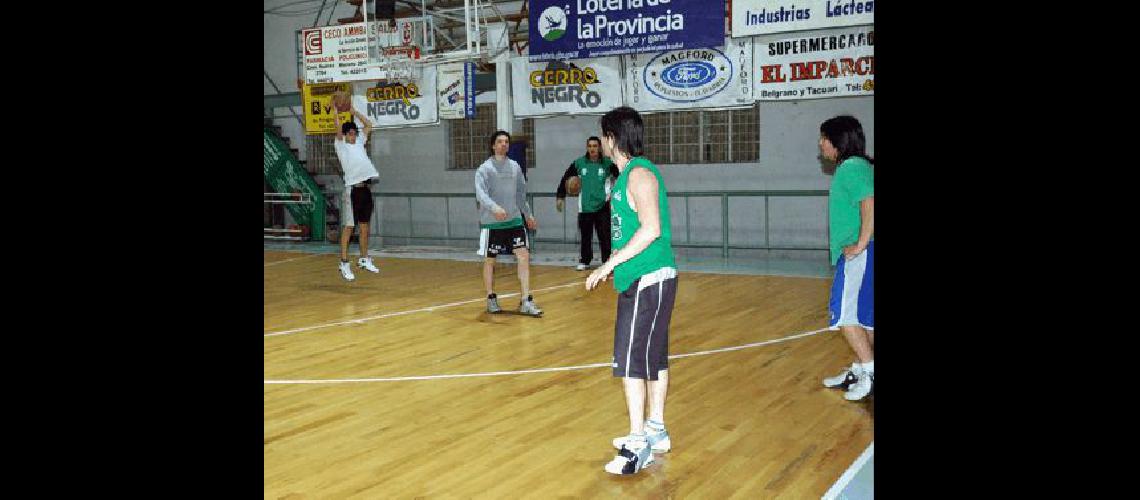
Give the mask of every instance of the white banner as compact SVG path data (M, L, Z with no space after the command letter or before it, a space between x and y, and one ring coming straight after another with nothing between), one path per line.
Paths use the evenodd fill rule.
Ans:
M438 95L439 119L464 119L466 88L464 84L464 62L455 63L441 64L437 66L438 75L437 79Z
M624 56L626 105L640 111L665 111L686 108L720 108L750 106L754 103L752 78L753 62L752 39L726 39L722 48L686 49L650 54L629 54Z
M874 27L868 26L802 34L794 38L758 37L754 39L756 68L754 74L756 100L787 100L869 95L874 94Z
M848 0L734 0L731 9L732 37L742 37L783 32L862 25L874 23L874 1Z
M514 111L519 118L557 114L603 114L623 104L621 79L620 57L608 57L593 59L578 59L530 63L527 57L511 58L512 88Z
M380 84L373 86L358 84L354 85L353 105L355 109L361 111L372 123L374 128L387 128L438 124L438 101L436 91L437 72L434 64L423 68L422 77L414 80L405 85L399 84Z
M365 36L365 22L308 29L302 30L303 63L305 80L308 84L384 79L388 76L375 65L369 65L368 50L369 42L383 49L384 56L419 59L419 48L412 43L414 24L408 21L398 21L393 27L382 23L369 23L367 40Z

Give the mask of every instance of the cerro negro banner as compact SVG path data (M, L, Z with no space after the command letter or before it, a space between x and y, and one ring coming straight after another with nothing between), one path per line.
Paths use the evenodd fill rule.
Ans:
M725 35L725 19L723 3L704 0L532 0L529 5L529 59L535 61L592 58L622 54L719 46Z
M801 33L794 37L753 37L755 52L755 95L758 100L785 100L867 95L874 94L874 26L861 27Z
M421 76L405 84L399 83L378 83L373 86L357 84L354 90L353 103L355 109L365 114L375 128L386 128L438 124L437 74L435 65L424 67Z
M741 37L795 31L842 27L869 24L874 24L874 0L734 0L732 4L732 37Z
M602 114L622 105L622 94L620 57L529 63L525 57L511 59L512 88L514 111L517 116L538 116L558 114Z
M640 111L660 111L684 108L717 108L749 106L753 104L752 63L753 52L752 39L724 39L720 48L687 49L661 52L654 54L631 54L623 56L625 69L626 104Z

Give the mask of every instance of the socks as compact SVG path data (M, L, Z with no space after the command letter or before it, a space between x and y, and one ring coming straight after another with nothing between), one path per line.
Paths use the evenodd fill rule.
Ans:
M497 298L497 294L493 293L490 293L487 298L489 299L493 299Z
M866 363L861 363L860 365L865 373L869 373L873 374L874 372L874 360L871 361Z
M645 427L647 431L655 432L659 432L665 430L665 426L663 422L658 421L650 419L645 422Z

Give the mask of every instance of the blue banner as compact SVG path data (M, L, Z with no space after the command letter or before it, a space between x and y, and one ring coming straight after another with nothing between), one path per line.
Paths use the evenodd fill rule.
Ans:
M464 98L464 118L469 120L475 118L475 63L470 61L464 62L464 83L465 87Z
M531 62L602 57L623 54L717 47L724 44L726 20L723 3L698 0L532 0L529 6L529 58Z

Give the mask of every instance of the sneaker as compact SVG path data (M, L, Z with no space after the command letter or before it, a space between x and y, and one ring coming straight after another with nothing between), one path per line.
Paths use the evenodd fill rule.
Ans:
M578 271L583 271L587 269L587 265L582 263L580 263L576 265L575 269Z
M855 401L860 400L873 392L874 376L874 372L869 372L858 378L860 379L850 386L845 393L844 398L850 401Z
M636 440L633 436L627 436L626 440L627 444L622 446L616 456L608 463L604 467L604 471L614 474L627 475L634 474L653 463L654 459L651 449L647 441L639 436Z
M357 260L358 266L369 271L373 273L379 273L380 271L374 264L371 257L362 257Z
M667 430L663 429L656 431L650 427L646 426L645 430L646 434L646 440L654 453L665 453L671 451L671 442ZM620 449L628 443L629 435L612 439L612 443L615 449Z
M339 269L342 276L345 280L350 281L354 281L355 277L348 262L343 262L343 261L339 263Z
M534 302L532 298L529 297L520 302L519 311L520 313L535 316L539 316L543 314L543 312Z
M487 299L487 313L498 313L502 311L502 309L499 305L497 297L491 297Z
M861 366L856 362L850 367L846 369L841 373L835 376L823 379L823 385L828 388L839 388L846 391L850 385L855 383L863 373Z

